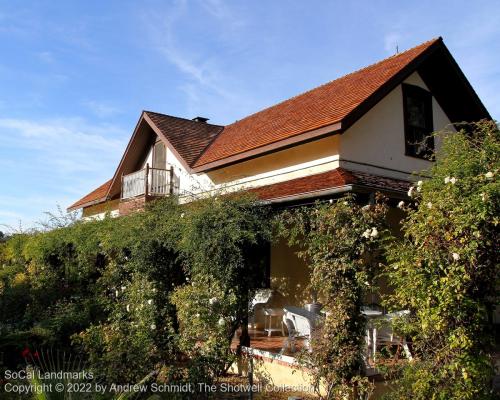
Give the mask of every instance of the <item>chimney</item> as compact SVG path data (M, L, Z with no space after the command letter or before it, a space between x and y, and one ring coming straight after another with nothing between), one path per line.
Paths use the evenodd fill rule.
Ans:
M206 123L209 119L210 118L200 117L202 116L198 116L192 119L192 120L196 122Z

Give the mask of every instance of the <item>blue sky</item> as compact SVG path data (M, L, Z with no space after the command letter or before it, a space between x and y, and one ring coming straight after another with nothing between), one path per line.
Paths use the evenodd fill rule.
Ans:
M29 227L42 220L44 211L53 211L59 203L64 208L111 177L142 110L147 109L189 118L199 115L208 117L214 123L225 124L392 54L398 44L401 51L437 36L441 36L494 118L500 118L500 2L496 1L289 1L79 1L16 1L0 0L0 224Z

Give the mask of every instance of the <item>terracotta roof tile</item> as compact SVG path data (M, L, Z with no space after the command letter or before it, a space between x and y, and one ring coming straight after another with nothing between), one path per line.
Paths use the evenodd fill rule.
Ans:
M167 115L148 111L144 111L147 115L166 137L178 153L186 162L190 166L194 163L207 146L222 130L224 126L215 125L204 122L199 122L187 119Z
M195 167L200 166L251 150L319 128L333 124L341 121L412 61L441 39L434 39L411 49L349 74L311 90L263 110L227 126L212 143L195 163Z
M440 39L434 39L411 49L359 70L330 82L249 116L226 127L145 111L149 118L166 137L189 166L194 167L201 166L217 161L319 128L340 122L405 67ZM259 188L263 194L267 189L277 194L300 190L301 185L319 187L331 187L346 178L339 169L319 177L301 178L307 180L295 182L296 188L290 188L290 183L277 184L271 188ZM111 184L110 180L72 205L67 209L75 209L92 202L103 201ZM374 184L373 176L364 178ZM356 172L358 180L362 180L360 174Z
M112 180L109 180L76 202L67 208L70 210L74 210L82 207L87 204L104 200L107 193L111 184Z
M321 191L354 184L366 186L376 189L396 190L397 191L406 192L411 182L379 176L361 172L347 170L342 168L337 169L322 173L300 178L252 189L249 191L256 194L259 199L264 200L269 200L282 198Z

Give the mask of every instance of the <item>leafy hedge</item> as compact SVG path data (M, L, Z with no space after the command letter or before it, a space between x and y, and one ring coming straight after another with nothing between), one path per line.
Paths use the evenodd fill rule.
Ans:
M137 382L154 370L161 370L172 380L211 382L226 371L234 356L229 347L235 331L241 326L240 345L248 344L247 306L255 288L264 281L266 257L261 256L271 240L273 225L270 210L245 194L224 194L180 205L173 199L158 200L148 210L125 217L87 222L73 222L68 226L31 234L16 234L0 242L0 353L4 353L4 366L13 367L23 362L23 356L45 346L73 352L83 351L91 367L101 379L123 383ZM362 375L364 321L359 313L365 292L372 287L381 264L385 264L385 274L395 291L387 299L388 307L412 310L412 317L399 326L412 342L416 360L393 372L397 383L389 398L491 399L493 333L491 329L492 308L498 303L499 156L499 130L491 121L468 126L466 131L447 136L428 179L411 189L412 201L398 205L409 215L402 226L404 239L390 237L385 228L386 205L380 201L364 207L349 197L331 203L287 211L278 217L277 233L302 246L301 253L311 265L311 289L325 303L326 322L311 341L314 351L303 358L317 388L326 383L330 397L341 396L361 397L371 388Z
M247 304L256 277L264 271L258 257L246 257L270 238L270 223L266 207L256 207L254 198L242 193L201 200L181 206L173 199L158 200L146 212L120 218L76 223L45 232L15 235L1 247L0 292L0 325L2 332L0 351L9 355L5 361L10 367L22 361L21 353L27 348L32 352L43 347L55 347L62 352L83 351L90 365L101 378L109 381L129 383L137 381L166 362L181 369L173 375L180 377L194 374L205 379L212 380L226 371L233 357L228 347L237 328L245 323ZM202 326L192 322L196 315L206 309L213 297L217 297L217 313ZM200 304L202 285L209 294L205 304Z

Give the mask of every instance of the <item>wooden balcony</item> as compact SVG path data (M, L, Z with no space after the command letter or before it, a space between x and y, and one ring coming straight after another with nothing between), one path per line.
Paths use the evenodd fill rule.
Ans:
M179 177L175 175L172 167L166 169L152 168L147 165L144 169L122 176L122 182L121 199L124 200L144 196L145 198L152 197L160 197L172 195L177 195L179 191Z

